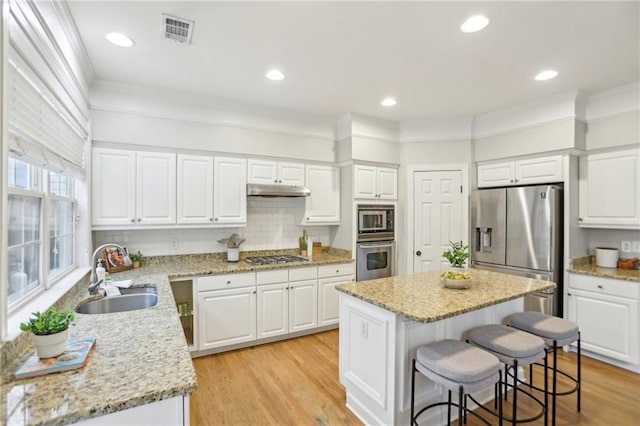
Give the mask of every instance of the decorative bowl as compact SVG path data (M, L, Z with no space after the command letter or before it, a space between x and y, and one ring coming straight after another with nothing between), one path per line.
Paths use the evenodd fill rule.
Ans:
M471 278L463 279L455 279L441 278L442 283L443 283L446 288L457 289L466 289L470 288L472 279Z

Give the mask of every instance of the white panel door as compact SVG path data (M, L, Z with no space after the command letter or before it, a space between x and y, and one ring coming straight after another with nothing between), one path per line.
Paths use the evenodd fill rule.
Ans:
M263 338L285 334L288 332L288 315L289 311L288 294L288 283L278 283L280 284L261 285L257 287L257 338Z
M607 295L571 290L568 296L569 319L578 324L580 331L582 348L599 354L630 363L637 363L639 359L638 346L638 301Z
M303 219L303 223L308 224L338 224L340 221L340 186L339 171L338 167L318 165L306 165L306 174L305 178L306 186L310 189L311 195L305 199L305 215Z
M171 153L137 152L136 190L136 200L137 222L144 225L176 224L176 154Z
M305 184L305 165L301 163L279 162L278 165L278 183L283 185L304 186Z
M247 159L247 165L248 175L247 182L253 184L276 184L278 180L278 169L277 162L257 159Z
M442 257L442 253L449 248L449 241L461 241L463 236L463 229L467 224L462 223L463 216L462 211L463 202L461 190L461 171L431 171L427 172L415 172L413 185L414 209L414 234L413 273L437 271L447 267L449 263Z
M313 328L317 327L317 279L294 282L289 283L289 333Z
M224 225L229 224L246 224L246 194L247 174L246 170L247 164L246 159L219 157L214 157L214 224Z
M136 222L135 217L136 213L135 206L136 153L134 151L100 148L93 148L92 153L92 225L132 225Z
M377 168L373 166L355 165L354 168L354 198L373 199L377 198Z
M177 154L177 223L182 224L207 224L213 222L213 157L205 156Z
M542 183L550 183L561 182L564 180L563 171L563 162L562 155L553 156L516 161L515 166L515 182L519 185Z
M351 282L352 278L351 276L340 276L342 277L328 278L322 278L318 280L318 326L320 327L325 325L336 324L339 322L339 293L334 287L339 284Z
M255 340L256 336L256 287L247 287L238 289L209 291L198 293L198 321L199 349L202 350Z
M387 168L378 168L377 173L377 193L379 199L393 200L397 200L397 169Z

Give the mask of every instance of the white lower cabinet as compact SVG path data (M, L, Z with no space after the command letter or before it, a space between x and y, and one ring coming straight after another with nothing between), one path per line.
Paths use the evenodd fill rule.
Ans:
M318 283L317 279L312 279L303 281L293 282L289 283L289 332L294 332L316 328L318 324L317 321L317 289Z
M200 350L204 350L256 340L256 287L246 287L236 289L208 291L198 293L198 320L199 346Z
M189 417L189 395L174 397L127 409L98 417L80 421L74 424L81 426L97 426L130 425L143 426L170 425L181 426L190 424Z
M318 266L318 326L337 324L339 321L339 292L334 288L339 284L352 282L354 278L353 264L341 264L337 265Z
M289 304L288 303L289 283L281 283L277 284L263 285L257 287L257 327L258 331L257 338L265 338L289 333L288 328Z
M639 340L638 336L639 328L638 301L640 288L637 283L621 280L574 274L569 274L568 305L568 318L578 324L581 335L581 345L585 350L617 360L632 364L640 363L639 352Z

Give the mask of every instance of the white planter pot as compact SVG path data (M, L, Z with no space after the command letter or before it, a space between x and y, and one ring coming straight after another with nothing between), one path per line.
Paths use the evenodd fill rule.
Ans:
M464 273L468 270L467 269L466 267L456 267L450 266L449 269L450 271L458 273Z
M37 353L40 358L50 358L55 357L61 354L65 351L69 330L67 329L59 333L50 335L34 335Z
M230 262L238 262L239 260L239 248L228 248L227 251L227 261Z

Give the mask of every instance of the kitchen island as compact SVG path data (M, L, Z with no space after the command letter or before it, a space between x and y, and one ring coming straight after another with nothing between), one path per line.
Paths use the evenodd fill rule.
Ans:
M501 323L509 314L523 311L523 297L528 294L556 287L552 282L471 269L469 273L472 279L471 288L464 290L444 288L440 281L440 272L423 273L341 285L336 287L340 292L340 381L346 388L346 406L366 424L396 425L409 423L410 409L411 362L419 346L447 338L463 340L468 330L479 325ZM424 406L432 402L445 400L445 393L441 388L420 375L416 375L416 406ZM428 424L443 424L446 414L445 409L428 411L423 420ZM493 394L490 390L479 395L480 400L488 400Z

